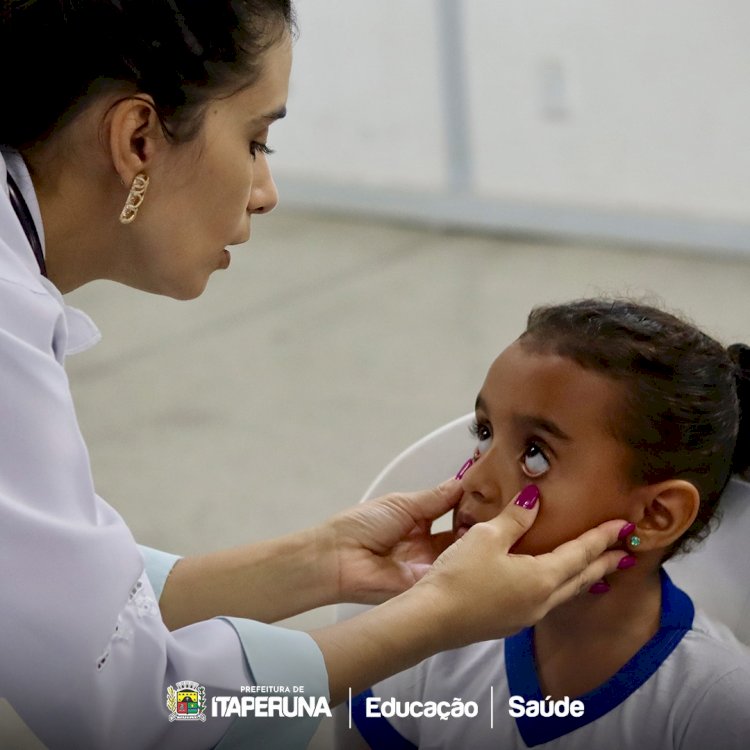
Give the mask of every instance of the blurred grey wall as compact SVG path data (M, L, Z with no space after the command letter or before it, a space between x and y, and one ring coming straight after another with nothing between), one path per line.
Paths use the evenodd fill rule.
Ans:
M286 204L422 220L432 224L598 237L750 253L750 143L750 44L750 4L743 0L675 0L615 2L611 0L366 0L343 4L330 0L297 0L300 34L296 44L288 120L271 129L275 171Z

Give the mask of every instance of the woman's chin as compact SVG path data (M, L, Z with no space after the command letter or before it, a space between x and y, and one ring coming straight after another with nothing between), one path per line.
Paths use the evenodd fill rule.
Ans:
M164 282L160 289L155 291L159 294L180 301L186 301L195 299L201 295L205 290L209 280L210 274L194 274L187 278L173 278Z

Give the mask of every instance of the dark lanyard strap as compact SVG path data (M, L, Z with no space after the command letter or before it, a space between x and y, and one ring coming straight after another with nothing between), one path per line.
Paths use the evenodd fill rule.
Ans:
M20 222L24 232L32 248L41 273L45 277L47 276L46 267L42 246L36 226L28 206L11 174L7 173L9 193L12 206Z

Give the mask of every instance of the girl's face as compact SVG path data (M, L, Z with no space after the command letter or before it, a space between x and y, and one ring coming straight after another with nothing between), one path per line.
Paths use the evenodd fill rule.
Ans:
M492 519L525 486L533 483L539 487L541 496L539 516L531 529L514 547L513 552L532 554L547 552L603 521L636 516L638 488L629 483L627 471L631 454L627 447L614 437L610 426L619 416L623 395L622 387L616 382L558 355L536 353L517 341L494 360L476 402L476 430L480 457L461 479L464 493L454 512L454 532L460 537L472 524Z
M228 97L210 102L201 131L191 142L165 147L150 172L150 185L136 220L128 229L133 230L129 264L133 277L125 281L133 286L183 299L199 296L213 271L228 267L230 256L225 246L245 242L250 236L251 214L269 212L277 205L278 196L265 152L269 126L277 119L284 116L291 64L291 39L287 35L265 53L262 75L255 84Z

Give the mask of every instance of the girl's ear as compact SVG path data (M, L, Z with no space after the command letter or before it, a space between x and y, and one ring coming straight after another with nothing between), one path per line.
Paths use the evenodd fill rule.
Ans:
M637 551L648 551L668 548L684 534L696 518L700 504L700 494L693 484L685 480L675 479L656 484L645 488L648 494L644 505L643 516L638 522L634 533L640 540Z
M120 177L124 185L130 186L133 179L139 172L148 172L154 157L160 147L167 143L152 98L147 95L139 95L122 99L114 104L109 113L109 134L108 142L113 166Z

